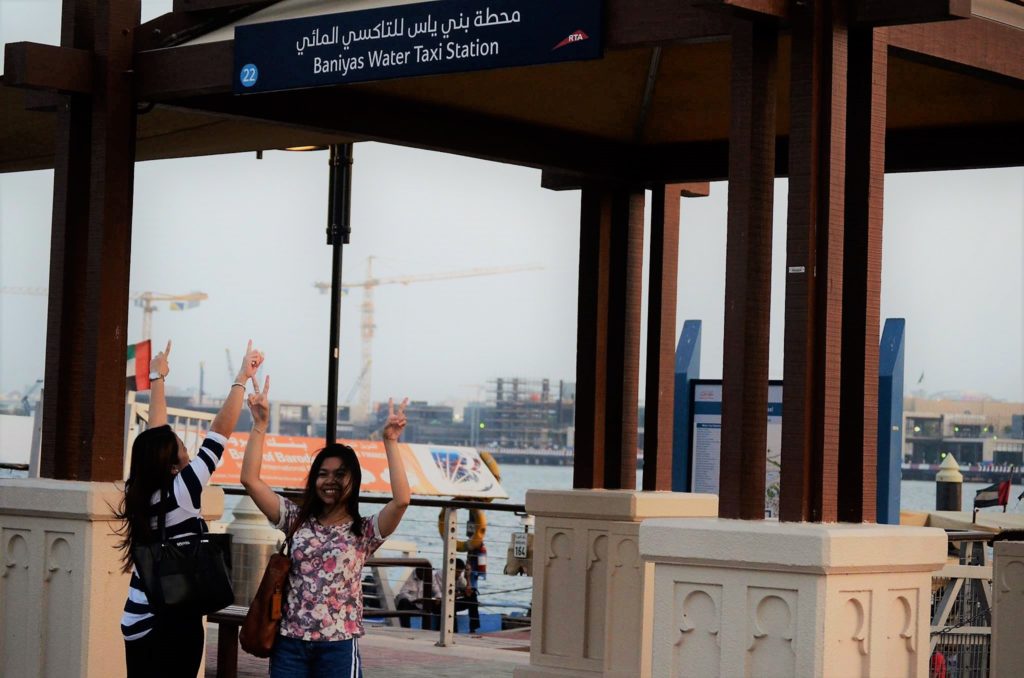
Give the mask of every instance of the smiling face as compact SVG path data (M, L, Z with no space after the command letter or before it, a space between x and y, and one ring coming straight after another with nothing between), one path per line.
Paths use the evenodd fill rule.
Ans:
M315 485L318 498L323 502L326 511L330 511L341 503L347 494L349 483L349 475L340 458L334 457L327 457L323 462L318 472Z

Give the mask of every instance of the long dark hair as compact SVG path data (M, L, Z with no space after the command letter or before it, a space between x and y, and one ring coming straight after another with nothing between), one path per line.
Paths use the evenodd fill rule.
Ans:
M339 458L349 477L348 490L339 500L345 504L348 515L352 518L351 531L357 536L362 536L362 522L359 510L359 500L361 480L361 468L355 451L349 446L337 443L326 446L319 451L313 462L308 475L300 509L295 525L300 526L313 516L320 517L323 513L325 507L316 490L316 481L324 461L328 458Z
M124 495L114 516L123 523L116 532L123 537L116 546L122 551L123 571L128 572L133 564L131 550L134 544L151 542L154 537L150 524L152 513L151 501L154 493L171 484L173 477L173 470L178 461L179 439L169 425L151 428L140 433L133 443L129 478L125 482Z

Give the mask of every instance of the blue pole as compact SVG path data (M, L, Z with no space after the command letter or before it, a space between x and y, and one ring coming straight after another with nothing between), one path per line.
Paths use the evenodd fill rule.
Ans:
M675 368L672 461L672 490L679 492L690 492L690 407L690 383L700 377L700 354L701 320L685 320L677 347Z
M881 524L900 524L900 493L903 432L902 428L904 371L905 318L890 318L885 321L880 343L878 409L876 521Z

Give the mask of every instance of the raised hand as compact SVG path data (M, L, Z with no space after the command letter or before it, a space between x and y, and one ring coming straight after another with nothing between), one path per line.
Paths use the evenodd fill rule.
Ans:
M385 423L382 431L382 435L385 440L398 441L399 438L407 423L407 418L405 414L405 410L408 404L408 398L404 399L396 412L392 398L389 398L388 407L388 417Z
M169 372L168 356L171 350L171 341L168 340L165 350L159 353L151 359L150 371L159 373L162 377L166 377Z
M264 356L262 352L254 349L252 340L249 340L244 358L240 369L236 378L236 382L245 384L244 383L255 376L260 366L263 362Z
M248 404L253 420L253 427L260 429L265 432L269 419L269 403L268 396L270 384L270 378L267 374L262 392L255 377L252 377L253 393L248 395Z

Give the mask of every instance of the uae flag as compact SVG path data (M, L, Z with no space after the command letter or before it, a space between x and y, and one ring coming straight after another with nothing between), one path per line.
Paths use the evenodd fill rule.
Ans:
M977 491L974 501L974 508L994 506L1006 506L1008 503L1011 484L1008 480L987 487Z
M150 382L149 377L151 357L151 343L149 339L137 344L127 346L127 364L126 368L127 384L127 391L144 391L150 389Z

